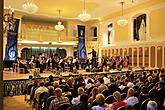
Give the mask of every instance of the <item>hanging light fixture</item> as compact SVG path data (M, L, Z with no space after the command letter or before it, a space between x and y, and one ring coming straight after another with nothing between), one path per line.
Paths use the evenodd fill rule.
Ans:
M60 20L61 15L60 14L61 10L58 10L59 14L59 20L57 24L57 26L56 24L54 28L58 31L62 31L64 29L64 25L62 25L62 22Z
M3 17L3 31L4 33L8 31L6 30L12 29L10 28L14 26L11 25L14 25L14 20L15 22L14 17L14 8L13 10L9 4L9 7L5 13Z
M123 14L123 10L124 2L120 2L120 3L122 6L122 14L121 18L117 21L117 24L120 26L126 26L128 24L128 20L124 18Z
M38 6L32 1L34 0L27 0L26 3L25 2L22 6L23 9L29 13L36 13L38 10Z
M79 14L78 17L80 20L84 22L88 21L91 17L91 15L87 13L86 12L85 0L84 1L83 8L84 6L82 13Z

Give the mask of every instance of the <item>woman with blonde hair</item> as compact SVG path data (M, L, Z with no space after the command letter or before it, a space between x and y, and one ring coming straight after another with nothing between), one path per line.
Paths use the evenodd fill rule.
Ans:
M93 102L96 97L96 96L99 92L97 87L94 87L91 92L91 96L88 100L88 101L90 104L91 106Z

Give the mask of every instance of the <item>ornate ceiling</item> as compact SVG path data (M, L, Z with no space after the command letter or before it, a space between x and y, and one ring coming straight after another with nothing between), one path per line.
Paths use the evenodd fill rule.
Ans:
M57 17L58 15L58 11L56 10L61 9L62 11L62 13L61 13L63 17L68 19L72 18L73 19L77 18L78 14L79 14L82 12L83 6L83 0L33 0L35 4L37 4L39 8L39 9L37 13L34 14L38 15L42 15L52 17ZM121 9L121 5L119 4L122 0L86 0L86 8L87 12L91 14L92 16L92 18L100 18L108 15L117 11L120 11ZM5 5L5 8L9 6L9 5L17 11L20 12L24 12L24 10L22 8L22 4L26 2L26 0L4 0ZM133 0L124 0L126 3L124 7L124 8L133 7L133 6L144 2L148 1L150 0L134 0L134 3L130 2Z

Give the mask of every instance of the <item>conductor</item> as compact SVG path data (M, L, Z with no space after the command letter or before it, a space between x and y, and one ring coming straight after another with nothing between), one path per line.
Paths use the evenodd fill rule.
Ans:
M91 53L90 51L88 54L92 54L92 68L96 66L96 52L93 48Z

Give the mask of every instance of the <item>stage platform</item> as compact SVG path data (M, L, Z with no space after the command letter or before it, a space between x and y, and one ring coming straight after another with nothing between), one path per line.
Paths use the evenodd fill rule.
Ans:
M32 75L33 77L33 73L25 73L27 74L23 73L18 73L14 72L11 70L4 70L3 73L3 80L17 80L24 79L28 79L29 75ZM44 71L44 73L40 73L40 76L44 78L50 76L48 75L53 75L54 77L58 77L56 76L50 71ZM78 70L79 73L83 75L94 75L96 72L87 72L84 70ZM99 74L106 74L104 73L111 74L115 74L120 73L120 71L116 70L111 70L108 72L97 72ZM65 77L70 76L68 75L72 73L70 72L63 72L59 74ZM140 68L133 68L133 71L139 71L142 69ZM121 70L123 71L122 72L124 72L129 71L127 70L129 69L125 68Z

